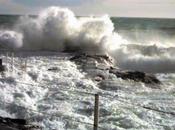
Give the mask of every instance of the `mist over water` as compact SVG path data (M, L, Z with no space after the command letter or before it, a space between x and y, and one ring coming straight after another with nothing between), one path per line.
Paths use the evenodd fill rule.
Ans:
M109 46L113 43L110 42L112 41L108 42L111 36L112 38L114 31L113 33L114 28L113 24L108 16L104 16L96 18L91 17L83 18L76 18L73 12L67 9L63 8L55 7L51 7L41 12L37 18L25 17L21 18L16 26L17 30L24 35L23 45L22 49L33 50L51 50L62 51L66 50L79 51L107 51Z
M13 31L4 30L0 30L0 47L4 47L7 48L5 47L12 49L16 49L22 47L23 43L23 35L20 33Z
M30 17L24 16L19 19L13 30L0 30L0 47L2 48L24 50L36 50L59 51L65 51L86 52L101 53L105 54L107 53L114 58L116 63L120 68L144 71L152 73L163 72L175 72L175 50L173 41L168 40L168 36L160 37L156 33L152 33L152 37L147 36L149 30L145 33L136 32L139 36L134 40L127 37L126 32L119 35L117 28L111 20L109 16L105 15L100 17L83 17L77 18L74 13L70 10L65 8L55 7L50 7L40 12L37 17Z

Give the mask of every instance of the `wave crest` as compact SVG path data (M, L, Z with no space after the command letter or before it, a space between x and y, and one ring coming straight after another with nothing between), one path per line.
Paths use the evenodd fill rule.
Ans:
M107 53L115 59L116 63L120 68L127 69L137 70L151 72L175 72L175 58L174 54L175 50L173 47L160 44L151 45L149 44L142 44L138 43L134 44L130 41L123 39L119 34L114 31L114 25L111 20L109 16L106 15L101 17L76 17L72 11L66 8L54 7L50 7L42 11L41 11L37 17L21 17L16 25L14 30L0 30L0 47L11 49L34 50L43 50L66 51L87 52L100 53Z

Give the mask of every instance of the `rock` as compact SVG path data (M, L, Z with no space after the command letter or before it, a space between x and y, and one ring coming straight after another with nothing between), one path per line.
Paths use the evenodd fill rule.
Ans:
M98 82L99 82L106 79L105 78L103 75L98 75L93 79Z
M2 59L0 59L0 72L4 72L6 69L4 65L2 63Z
M52 67L47 70L49 71L56 71L60 69L57 67Z
M145 72L133 71L123 71L115 69L113 69L113 68L109 70L109 72L115 74L116 76L125 80L129 80L127 79L133 80L137 82L142 82L148 84L158 84L162 83L153 75L144 73Z
M113 66L113 61L111 57L105 54L103 55L98 54L94 55L88 55L84 53L80 54L78 54L74 56L71 58L70 59L71 61L75 61L77 63L82 63L90 61L95 61L100 64L104 64L109 66Z
M6 69L4 65L0 66L0 72L4 72Z
M114 74L116 77L121 78L124 80L132 80L138 82L142 82L146 84L161 84L161 83L154 75L145 73L145 72L136 71L132 71L122 70L114 66L112 58L111 58L107 55L90 55L83 53L84 54L79 54L71 58L70 60L73 61L79 65L80 65L81 69L89 75L87 76L89 76L95 80L95 81L100 82L104 80L108 80L109 75L112 74ZM98 72L99 70L103 72ZM106 75L103 75L103 73L106 74ZM95 72L95 77L94 75ZM108 76L106 76L107 74Z
M28 120L22 119L16 119L8 118L0 117L0 130L41 130L42 128L38 126L28 124L27 121Z

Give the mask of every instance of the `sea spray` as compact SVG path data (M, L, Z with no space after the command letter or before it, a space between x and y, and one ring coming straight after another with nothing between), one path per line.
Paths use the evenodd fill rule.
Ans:
M116 63L119 67L123 69L127 69L143 71L154 73L161 72L175 72L175 51L174 44L170 43L168 44L157 41L150 41L142 43L135 43L131 41L125 39L118 34L116 29L109 16L105 15L100 17L76 17L74 13L70 10L66 8L54 7L49 7L39 13L39 15L35 17L26 16L22 16L18 21L13 30L0 30L0 48L16 49L27 50L32 50L63 51L86 52L92 52L93 54L100 53L105 54L107 53L115 59ZM141 36L145 39L146 36Z
M41 50L62 51L72 51L81 52L108 53L114 50L120 46L118 45L124 44L126 41L119 35L114 31L114 26L109 16L105 15L100 17L83 17L77 18L72 11L66 8L54 7L50 7L42 11L41 11L37 17L22 16L17 23L13 32L18 34L18 31L22 35L22 39L18 37L16 37L12 40L16 41L10 46L14 46L19 40L21 49L26 50ZM3 43L5 47L10 48L7 44ZM11 40L10 39L6 39L7 43Z
M137 45L132 44L128 45L125 45L120 48L116 50L111 54L118 62L117 61L118 66L124 69L129 69L134 70L143 71L151 73L171 73L175 72L175 67L174 69L175 63L175 56L174 58L175 52L175 48L172 47L168 48L163 48L156 45L149 45L151 46L145 45Z
M0 47L2 47L7 49L11 48L9 49L16 49L22 47L23 43L23 35L20 33L13 31L4 30L0 30Z
M109 16L95 17L77 18L72 11L69 10L64 8L54 7L50 7L41 12L37 18L25 17L20 19L20 21L16 28L24 35L24 42L23 49L36 50L51 50L62 51L66 50L77 51L91 51L95 52L99 51L103 52L104 51L108 51L108 48L112 45L118 45L112 43L112 41L108 42L114 34L116 35L114 31L114 26L111 20L110 20Z

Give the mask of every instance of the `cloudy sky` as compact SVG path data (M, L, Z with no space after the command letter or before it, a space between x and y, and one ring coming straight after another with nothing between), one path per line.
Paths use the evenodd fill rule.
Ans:
M112 16L137 17L162 17L175 18L175 0L0 0L0 14L37 14L38 11L44 8L51 6L60 6L67 7L74 11L76 15L97 15L108 14Z

